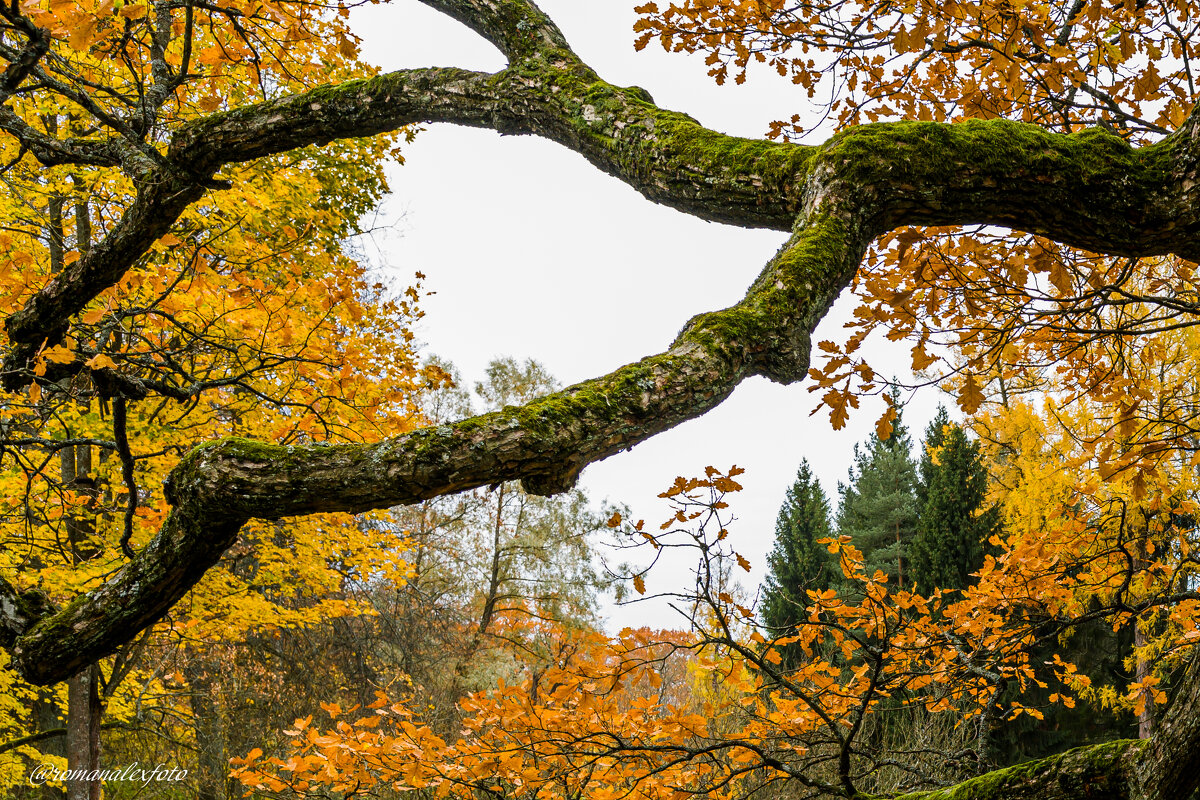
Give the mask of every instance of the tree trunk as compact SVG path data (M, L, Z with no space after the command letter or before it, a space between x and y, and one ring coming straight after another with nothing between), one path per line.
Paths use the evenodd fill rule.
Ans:
M99 690L100 672L98 664L93 663L68 680L68 710L66 743L68 771L80 776L87 776L100 770L100 730L102 711ZM73 489L78 488L81 482L90 482L91 456L89 446L67 447L59 451L61 479L64 486ZM73 512L65 520L73 559L78 563L93 555L86 540L92 531L92 521ZM84 777L67 781L67 800L101 800L102 784L98 776L94 778Z
M1138 735L1140 739L1150 739L1154 731L1156 706L1152 697L1147 697L1142 711L1138 717ZM1136 664L1136 679L1140 684L1152 675L1152 669L1150 664L1144 657L1138 656ZM1136 618L1134 624L1134 648L1138 649L1145 646L1148 638Z
M214 697L215 687L205 665L198 656L188 653L184 672L190 688L189 701L193 717L193 727L197 751L197 763L198 767L196 800L226 800L228 766L223 723L218 705Z
M63 724L58 706L52 694L43 690L34 704L33 715L37 731L50 731L62 728ZM66 741L64 737L58 736L38 743L37 748L42 754L66 758ZM44 800L63 800L65 793L61 788L43 785L37 794Z
M94 664L68 681L67 759L69 772L84 777L67 781L67 800L100 800L103 787L98 775L93 778L87 777L100 770L100 734L101 706L99 692L99 666Z

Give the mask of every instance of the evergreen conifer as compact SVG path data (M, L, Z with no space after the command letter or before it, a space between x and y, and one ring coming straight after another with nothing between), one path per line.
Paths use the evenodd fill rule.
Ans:
M768 557L768 572L764 591L763 618L773 636L789 636L805 615L808 602L807 590L827 590L838 581L838 566L825 545L817 544L818 540L832 536L829 502L821 486L812 473L807 460L802 460L795 481L788 491L777 517L774 546Z
M927 429L921 462L918 490L920 509L918 528L910 549L912 583L918 591L926 594L936 589L963 589L972 582L971 576L981 567L988 542L998 526L998 514L995 508L985 509L987 478L977 443L970 440L961 426L950 422L945 408L941 408Z
M909 550L918 525L917 470L911 454L912 440L899 412L890 435L885 441L873 432L865 448L855 446L855 464L851 467L848 484L839 484L840 500L837 521L838 534L850 536L852 544L864 554L864 568L869 576L879 569L889 576L893 586L908 588L912 579L908 574Z

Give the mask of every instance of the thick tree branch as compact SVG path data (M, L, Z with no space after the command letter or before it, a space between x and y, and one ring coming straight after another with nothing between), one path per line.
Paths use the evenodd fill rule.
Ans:
M136 201L111 233L5 322L16 349L6 363L5 385L11 389L29 382L28 364L41 343L58 341L72 316L122 276L202 193L220 166L336 139L391 131L412 123L441 121L544 136L571 148L653 200L712 221L785 230L791 227L807 186L819 172L855 185L868 219L883 229L908 224L995 224L1038 233L1072 245L1124 255L1176 254L1200 259L1194 162L1178 158L1195 139L1182 136L1136 151L1101 130L1070 136L1051 134L1035 126L997 120L959 124L895 123L857 127L816 148L734 138L704 128L687 116L656 108L642 90L609 85L567 52L553 51L493 75L449 69L406 71L330 87L213 116L184 128L174 139L165 165L150 168Z
M567 41L555 23L530 0L420 0L425 4L440 11L464 24L498 47L511 63L530 57L536 53L554 49L569 50Z
M421 430L376 445L284 447L231 438L195 450L173 471L166 490L174 509L160 535L107 584L45 619L20 638L12 649L15 665L32 683L54 683L110 652L135 631L155 622L220 558L246 520L335 511L358 512L402 504L506 480L521 479L529 491L548 495L571 487L582 467L710 410L751 373L793 380L803 375L809 359L808 332L853 273L869 238L864 230L855 234L836 218L833 198L825 195L813 220L773 259L745 300L731 309L695 317L668 351L531 403L455 423Z
M621 90L604 83L578 62L570 61L566 70L544 63L541 74L507 71L494 75L450 69L405 71L331 87L215 115L187 127L174 137L164 165L147 165L139 182L139 195L118 225L85 256L63 271L5 323L14 348L4 366L4 385L11 390L31 381L30 363L43 342L55 343L65 334L71 317L123 275L204 191L219 167L336 139L384 133L418 122L447 122L491 128L508 133L540 133L578 148L604 168L627 179L649 196L712 220L788 229L797 205L776 181L795 177L794 162L803 157L800 148L735 139L705 130L691 119L649 106L640 90ZM673 132L674 143L661 157L662 163L622 167L622 158L656 150L655 138L626 132L607 147L604 140L612 140L599 123L622 128L630 110L637 112L638 126L662 123ZM574 96L559 103L554 87L540 81L571 78ZM706 150L710 139L722 145L718 155L738 158L737 169ZM611 102L616 106L601 115L596 104Z
M9 108L0 105L0 129L10 134L44 166L68 164L115 167L122 164L122 148L114 142L73 139L57 139L36 130Z
M1163 144L1135 151L1100 131L1057 137L1033 126L999 121L950 126L927 123L897 123L856 128L819 147L802 147L729 137L704 128L689 117L657 108L642 89L612 87L577 59L553 23L529 0L425 0L495 42L511 59L510 67L494 75L456 70L413 70L343 84L210 116L176 133L166 159L133 156L129 149L101 143L58 141L32 130L8 110L0 110L0 123L46 163L120 164L138 179L139 195L117 226L90 252L53 280L5 323L15 349L5 363L3 385L12 390L30 382L29 364L41 344L58 342L72 317L100 292L113 285L208 187L221 166L337 139L383 133L414 123L442 121L547 137L579 152L598 167L628 183L649 198L711 221L790 230L814 169L831 169L873 200L865 210L881 225L987 223L1038 233L1072 245L1125 255L1177 254L1197 259L1196 153L1200 150L1192 123Z

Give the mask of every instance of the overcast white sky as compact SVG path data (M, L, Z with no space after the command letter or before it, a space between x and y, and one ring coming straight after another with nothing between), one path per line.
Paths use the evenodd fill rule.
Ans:
M786 235L710 224L654 204L558 145L529 137L502 137L490 131L433 125L405 149L407 164L391 170L392 193L379 221L395 229L377 237L382 258L403 282L419 269L427 275L426 317L418 332L430 351L454 362L468 382L481 377L488 362L499 355L538 359L566 385L601 374L664 349L691 315L736 303ZM745 467L744 491L732 499L737 547L754 566L743 582L752 592L763 575L777 511L801 458L808 458L836 508L838 481L846 478L854 443L867 437L881 406L858 413L845 430L834 432L823 414L808 416L816 401L804 384L784 387L757 378L744 384L717 410L587 469L581 485L594 500L623 501L655 527L668 513L656 496L678 476L699 474L706 465ZM740 86L716 87L698 58L666 53L655 45L640 54L633 51L633 0L539 0L539 5L556 20L577 52L610 83L645 87L660 106L687 112L709 127L743 136L763 136L770 121L806 111L805 94L767 72ZM438 65L491 70L504 67L500 54L465 28L411 0L356 9L352 21L363 40L363 58L387 70ZM668 608L644 606L609 609L609 626L679 624ZM905 409L907 425L918 438L942 398L927 390ZM906 348L883 350L871 361L879 372L906 375ZM843 300L818 331L819 338L838 338L850 306ZM649 578L651 589L684 578L665 570Z

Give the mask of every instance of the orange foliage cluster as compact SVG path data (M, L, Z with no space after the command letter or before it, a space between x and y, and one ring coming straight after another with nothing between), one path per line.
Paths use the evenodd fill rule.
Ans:
M1086 397L1094 415L1105 421L1085 444L1106 476L1133 469L1152 482L1161 462L1180 449L1194 450L1194 392L1187 387L1194 369L1178 353L1192 346L1189 333L1162 336L1197 324L1196 266L1175 258L1128 259L1081 252L1036 237L987 229L912 229L894 231L876 243L853 288L860 301L844 341L823 341L810 376L837 429L865 395L880 393L884 382L859 349L873 330L908 345L917 379L943 383L954 392L967 415L1031 391L1056 391L1065 402ZM745 80L750 63L763 63L828 101L837 126L895 119L949 121L1003 117L1067 133L1098 125L1089 135L1115 134L1130 145L1153 142L1182 124L1196 95L1191 65L1197 56L1194 11L1186 2L1045 3L980 0L973 2L788 3L781 0L680 0L640 6L639 47L657 39L667 50L705 53L713 78ZM798 117L771 127L775 136L799 133ZM880 422L880 432L888 428L890 408Z
M1035 663L1034 646L1084 620L1103 617L1116 628L1156 618L1158 656L1197 640L1198 598L1177 589L1197 565L1188 558L1188 537L1161 511L1143 505L1137 531L1084 505L1067 477L1045 481L1046 453L1031 444L1049 440L1045 424L1031 414L1008 421L1009 445L1027 449L1009 463L1009 488L996 490L1010 522L971 587L961 592L920 594L890 586L884 573L865 574L862 556L845 537L824 540L847 580L841 590L810 591L807 617L790 636L762 628L730 575L743 560L730 546L726 494L740 489L733 475L710 468L704 478L680 479L664 494L673 510L659 535L611 518L629 540L655 551L679 547L698 556L693 590L666 593L691 619L691 632L671 634L626 630L617 636L565 632L545 623L536 634L553 643L546 662L526 661L524 682L472 695L461 705L468 718L455 742L434 735L411 708L383 697L363 711L324 707L336 723L321 731L308 718L296 724L291 755L272 759L257 751L235 761L237 778L252 789L313 794L386 785L398 790L427 788L438 796L475 797L478 793L549 798L589 796L678 800L699 791L725 799L789 777L822 789L821 769L846 748L864 774L877 767L874 748L855 745L871 718L915 709L985 738L1000 721L1045 712L1004 694L1005 686L1054 688L1048 702L1073 707L1080 700L1123 705L1140 714L1148 701L1164 702L1160 675L1148 675L1123 687L1096 687L1062 656ZM803 653L794 666L784 667L783 648ZM1194 513L1194 501L1176 503L1172 513ZM1057 497L1038 517L1028 509ZM1142 558L1130 566L1134 548Z
M878 379L859 349L872 331L883 330L889 340L910 342L913 373L951 388L965 414L975 414L989 401L1002 407L1030 394L1052 392L1063 406L1085 401L1097 425L1075 432L1104 478L1133 468L1149 480L1172 454L1191 450L1196 435L1194 377L1196 265L1177 259L1119 259L1078 252L1037 237L1010 238L978 232L968 237L946 229L904 229L884 238L853 286L862 303L847 326L851 333L843 343L823 341L819 349L828 356L810 373L839 424L859 394L877 390Z
M516 686L501 685L463 700L463 737L451 743L434 734L405 703L391 703L384 694L367 708L344 711L333 705L321 704L334 722L331 729L319 731L308 717L286 733L293 738L293 753L286 758L266 758L259 749L235 761L234 776L251 789L306 792L364 790L380 785L403 789L432 789L436 795L473 797L476 791L499 794L525 793L542 798L593 796L604 798L631 796L667 800L679 796L676 788L713 780L718 764L690 762L689 744L709 737L705 717L672 700L670 687L663 687L662 671L676 668L684 637L629 630L611 640L595 632L569 634L551 623L541 623L542 632L555 642L546 662L526 665L526 681Z
M809 98L830 95L829 109L840 125L895 119L946 121L958 119L1006 117L1066 130L1102 120L1161 133L1179 126L1190 109L1194 90L1187 61L1195 59L1198 46L1185 0L1102 3L1050 3L1019 0L890 0L848 3L830 0L801 4L779 0L682 0L639 5L639 48L657 38L668 51L705 53L710 75L722 84L731 74L739 84L746 80L749 64L761 63L808 90ZM787 123L774 123L774 135L801 132L799 115Z

